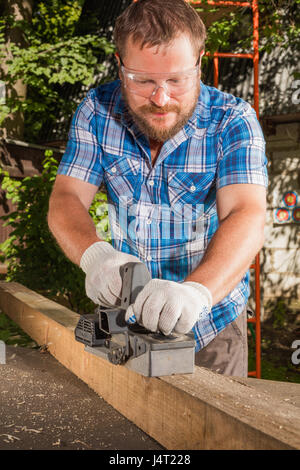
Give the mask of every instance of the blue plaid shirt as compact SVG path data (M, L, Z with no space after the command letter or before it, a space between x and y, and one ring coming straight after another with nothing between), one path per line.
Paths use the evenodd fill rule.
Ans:
M89 91L73 116L66 150L57 172L99 186L104 183L107 189L112 243L116 249L136 256L146 264L153 278L160 278L181 282L198 266L212 237L218 228L218 220L216 206L216 190L227 185L246 183L267 186L265 141L254 111L249 104L238 98L201 83L201 91L194 113L187 123L175 136L164 143L156 162L152 167L149 142L136 125L129 113L120 91L120 81L118 80ZM249 294L249 271L238 285L222 301L215 305L207 318L197 322L193 329L196 341L196 351L206 345L244 310Z

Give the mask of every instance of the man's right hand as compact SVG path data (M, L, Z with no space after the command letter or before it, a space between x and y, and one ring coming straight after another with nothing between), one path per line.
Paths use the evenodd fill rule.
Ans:
M81 258L80 262L80 266L86 274L85 286L87 295L94 303L99 304L105 307L112 307L120 305L122 286L122 280L120 272L120 267L129 262L141 262L138 258L132 255L118 251L111 246L108 242L102 241L93 244L86 249Z

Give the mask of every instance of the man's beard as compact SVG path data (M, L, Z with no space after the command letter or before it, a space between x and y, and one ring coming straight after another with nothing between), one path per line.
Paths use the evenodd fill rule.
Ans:
M129 103L126 89L122 83L121 88L123 97L127 105L129 112L140 131L150 139L159 142L164 142L177 134L185 125L193 114L197 103L200 92L200 80L195 90L191 105L188 109L182 112L180 106L175 104L173 106L172 104L161 107L157 106L152 103L139 107L137 112L132 110ZM155 112L156 113L175 112L178 117L176 123L172 126L167 128L165 127L154 126L149 123L145 117L145 115Z

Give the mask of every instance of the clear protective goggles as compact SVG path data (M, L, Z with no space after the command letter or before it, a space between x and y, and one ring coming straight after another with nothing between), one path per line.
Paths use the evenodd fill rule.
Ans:
M170 97L176 97L184 94L194 88L199 78L199 64L201 55L200 54L196 65L191 69L182 72L168 73L151 73L134 71L134 70L126 68L123 63L120 57L121 69L123 75L125 88L131 92L143 97L149 98L155 94L159 88L163 88L166 95Z

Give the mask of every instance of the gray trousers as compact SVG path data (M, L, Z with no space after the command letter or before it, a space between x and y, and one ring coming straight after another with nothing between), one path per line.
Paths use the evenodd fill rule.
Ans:
M245 309L236 320L231 323L205 347L195 354L195 364L225 375L241 377L247 377L248 373L248 355L247 332L247 309Z

